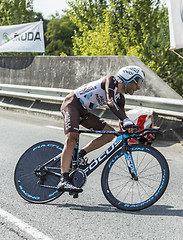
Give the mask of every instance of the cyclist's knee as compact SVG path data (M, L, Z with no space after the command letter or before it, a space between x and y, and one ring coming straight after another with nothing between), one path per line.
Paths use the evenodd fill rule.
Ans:
M108 142L111 142L115 137L116 136L111 134L109 135L105 135L108 137L106 137Z
M65 145L67 145L68 147L71 146L69 147L74 146L77 144L78 138L78 132L71 132L66 135Z

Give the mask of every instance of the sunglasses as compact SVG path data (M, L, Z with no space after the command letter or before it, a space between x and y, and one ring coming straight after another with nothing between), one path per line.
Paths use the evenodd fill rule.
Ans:
M142 84L143 80L139 77L137 77L133 80L137 86L138 87L140 88Z

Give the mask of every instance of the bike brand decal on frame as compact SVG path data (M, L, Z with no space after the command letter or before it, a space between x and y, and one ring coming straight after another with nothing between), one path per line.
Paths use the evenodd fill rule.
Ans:
M110 168L111 166L116 160L117 159L124 154L121 150L120 154L115 156L115 158L113 158L108 167Z
M117 141L119 142L116 142L112 145L104 152L96 159L92 161L88 167L83 170L87 175L88 170L89 171L92 171L93 170L101 163L108 158L108 157L114 150L117 146L121 144L121 141Z

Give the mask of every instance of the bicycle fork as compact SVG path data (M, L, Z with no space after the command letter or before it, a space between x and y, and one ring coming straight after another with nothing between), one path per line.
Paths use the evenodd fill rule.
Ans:
M132 179L136 181L138 180L138 176L137 173L133 159L131 152L131 150L127 148L126 143L123 147L124 154L128 168L131 175Z

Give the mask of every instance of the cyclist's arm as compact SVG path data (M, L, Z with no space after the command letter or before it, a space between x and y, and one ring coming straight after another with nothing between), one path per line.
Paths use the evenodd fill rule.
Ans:
M127 118L124 108L125 103L125 99L123 95L121 93L120 96L118 99L115 99L115 92L118 86L118 83L116 79L112 76L107 76L106 79L105 84L106 98L106 102L108 106L115 115L122 121Z
M123 94L119 94L118 98L115 97L116 91L118 86L118 82L117 81L113 76L108 76L110 77L106 77L105 84L106 98L107 104L111 110L120 120L123 127L128 130L129 133L133 133L134 129L133 128L133 123L127 116L125 112L124 105L125 107L125 99Z

